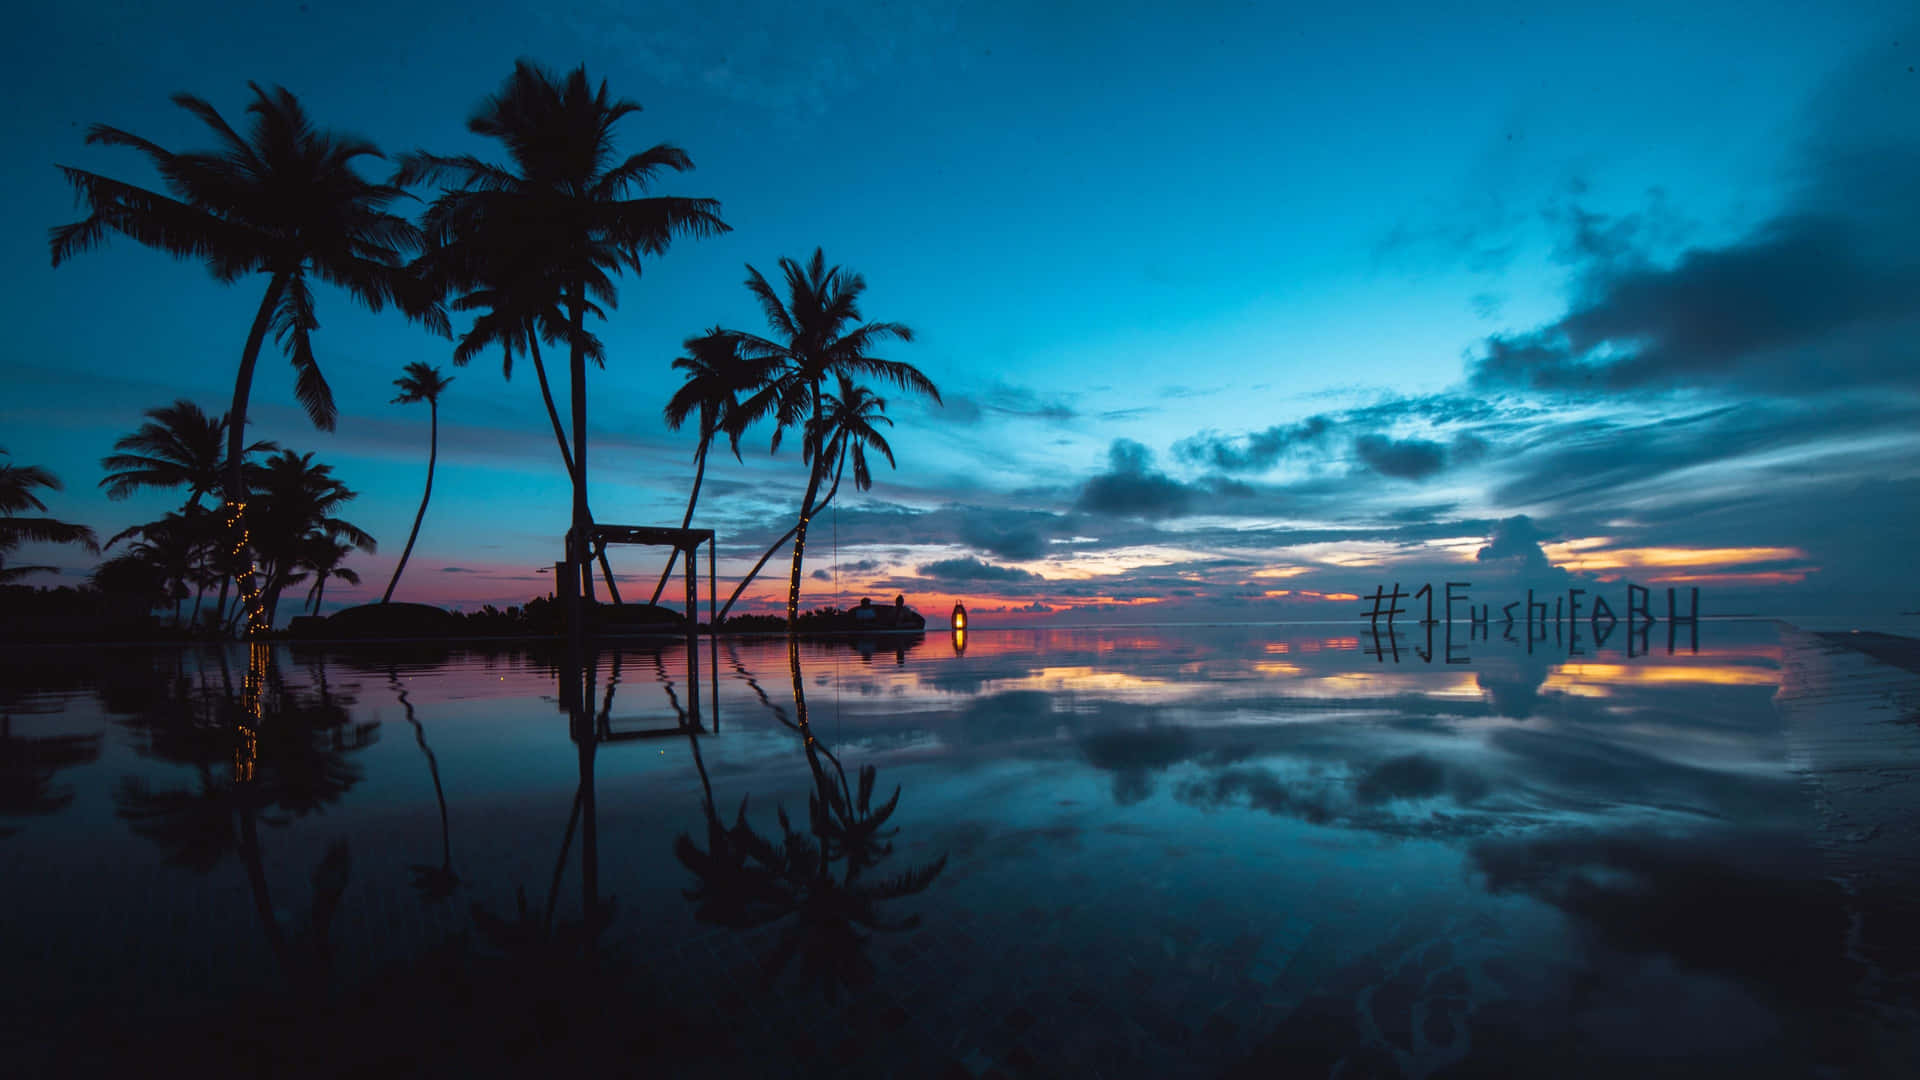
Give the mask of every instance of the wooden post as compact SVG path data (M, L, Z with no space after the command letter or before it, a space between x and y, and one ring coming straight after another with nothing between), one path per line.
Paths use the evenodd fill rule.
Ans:
M717 650L719 631L716 612L717 596L716 552L717 536L710 535L708 539L709 557L709 624L710 666L712 685L710 708L712 715L712 731L718 732L719 680Z
M700 689L698 647L697 545L683 552L685 565L686 665L688 692L688 716L696 727L701 726Z

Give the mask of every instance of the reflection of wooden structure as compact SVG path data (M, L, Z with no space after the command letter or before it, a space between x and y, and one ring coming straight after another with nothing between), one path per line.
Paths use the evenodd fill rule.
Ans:
M717 634L713 633L717 607L715 536L714 530L596 524L586 531L584 551L600 552L609 544L673 547L682 555L685 565L685 616L684 629L687 653L688 713L696 725L701 714L698 651L698 589L697 552L704 543L708 551L708 566L710 639L713 643L714 691L717 711ZM558 593L564 597L579 596L579 565L564 561L555 565ZM562 700L563 709L579 703ZM567 683L578 680L563 680L563 690Z

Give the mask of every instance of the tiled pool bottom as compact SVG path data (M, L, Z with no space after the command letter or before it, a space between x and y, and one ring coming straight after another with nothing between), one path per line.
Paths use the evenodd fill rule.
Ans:
M830 956L870 963L866 979L807 979L799 956L770 984L761 966L793 919L745 932L703 923L682 893L696 882L672 851L681 832L704 848L703 788L687 737L602 743L592 758L593 809L568 831L581 761L536 664L466 658L384 672L357 658L280 658L281 671L379 732L363 750L339 753L322 737L315 761L360 775L316 812L261 808L256 879L235 826L204 870L130 825L124 776L144 777L153 789L248 791L219 770L141 754L154 702L122 687L13 698L13 737L102 731L99 757L49 778L73 796L52 812L4 821L6 1033L34 1072L205 1058L238 1070L326 1075L381 1065L463 1074L603 1067L666 1076L1011 1076L1912 1075L1914 817L1911 675L1771 629L1708 640L1697 655L1541 660L1490 652L1471 672L1390 667L1358 650L1269 629L1149 639L1100 633L1034 639L1002 652L804 655L813 732L848 764L879 766L878 803L900 785L893 854L868 873L877 879L946 855L946 868L924 891L885 902L884 915L920 921ZM744 796L756 831L777 839L776 804L805 831L809 773L794 738L752 690L793 713L789 658L779 646L723 657L722 732L697 740L719 817L730 824ZM327 937L335 991L291 1000L258 911L264 893L298 958L329 845L346 840L352 861ZM472 906L512 920L521 888L538 925L553 879L558 942L581 913L586 820L594 825L596 891L613 912L588 967L535 931L486 939ZM669 706L657 680L678 667L630 657L611 729L650 727ZM440 863L441 820L424 743L443 784L456 889L444 900L422 899L409 882Z

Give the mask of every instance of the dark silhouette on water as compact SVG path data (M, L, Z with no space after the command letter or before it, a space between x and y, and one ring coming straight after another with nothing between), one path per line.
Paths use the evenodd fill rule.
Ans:
M99 757L101 740L100 734L28 736L15 735L11 710L0 706L0 816L13 817L46 815L60 812L73 801L71 788L53 784L54 777L60 770L94 762ZM18 830L0 824L0 839Z
M171 863L208 874L231 854L243 865L268 951L295 992L314 993L332 982L328 932L351 867L345 841L334 841L313 873L311 913L305 927L288 928L277 917L266 877L259 825L284 826L340 800L362 777L347 755L369 746L377 737L378 722L355 722L347 709L351 702L324 686L298 692L283 683L270 645L249 645L248 667L236 689L220 652L223 686L208 686L204 669L198 686L182 674L147 673L165 689L153 707L123 722L138 738L135 750L143 756L193 768L199 780L195 789L155 789L140 777L124 776L114 794L116 813L137 834L160 846Z
M127 147L144 155L165 180L166 195L73 167L60 166L87 215L83 220L49 230L53 266L102 244L113 231L182 259L204 260L216 279L226 285L255 274L266 274L268 283L242 350L228 420L224 510L236 545L244 534L247 486L242 467L249 398L258 354L270 329L297 371L296 396L317 428L332 430L337 412L313 350L310 334L319 327L311 284L313 278L343 287L372 311L391 304L437 333L448 334L448 320L430 289L406 270L405 259L422 245L420 229L388 208L406 195L401 188L367 181L354 167L361 158L381 156L367 140L316 127L292 92L251 83L250 126L242 136L205 100L180 92L171 100L204 122L216 138L217 150L175 153L137 135L100 123L87 128L86 143ZM241 590L250 634L266 629L251 567L242 569Z
M447 899L460 884L460 879L452 865L448 811L437 758L426 741L425 730L395 668L389 667L389 680L404 711L408 723L413 729L416 742L427 761L439 811L442 859L438 867L431 864L414 864L409 867L413 887L425 900L436 901Z
M685 893L699 920L741 931L784 923L761 964L769 980L777 978L797 956L802 977L819 985L830 1002L842 987L861 987L871 981L875 969L864 952L872 931L902 931L918 926L920 917L887 918L881 904L925 891L945 870L947 856L877 881L861 877L891 854L898 828L886 826L901 798L899 786L882 804L874 805L877 773L871 764L858 770L857 786L850 784L840 760L818 740L808 720L798 638L788 638L788 652L795 702L795 720L767 701L776 719L797 735L813 781L805 832L795 829L783 806L775 810L782 834L778 841L760 835L748 821L749 798L744 796L731 827L721 821L696 737L689 736L702 788L707 845L703 850L685 833L674 840L674 855L697 879Z

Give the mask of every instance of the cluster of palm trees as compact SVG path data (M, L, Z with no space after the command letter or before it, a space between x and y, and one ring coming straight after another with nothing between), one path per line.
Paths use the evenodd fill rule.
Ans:
M130 546L95 572L96 584L118 567L143 567L157 578L164 597L173 601L176 626L200 626L206 592L217 585L218 595L203 625L229 627L245 616L244 608L228 606L228 585L249 561L260 570L263 615L271 623L283 592L295 583L310 582L305 606L317 612L329 580L358 584L358 574L341 564L352 550L376 551L374 538L336 513L356 495L334 476L330 466L263 440L243 447L243 470L249 507L246 548L235 546L224 521L200 501L220 488L228 471L227 417L210 417L190 400L180 399L167 406L147 410L144 424L115 443L115 453L101 462L109 472L100 483L111 499L123 499L145 489L186 490L183 506L155 521L133 526L112 537L105 546L109 552L124 539ZM182 614L182 604L190 595L194 601L191 613ZM258 454L272 454L263 461L251 460Z
M332 430L338 412L310 340L318 327L313 282L335 284L372 311L392 306L433 333L453 337L448 311L472 316L452 351L456 366L497 347L509 379L516 354L531 362L573 492L567 559L585 571L596 558L612 599L621 599L603 550L594 543L588 480L586 365L607 359L586 318L605 319L618 302L617 276L666 251L673 239L728 232L715 200L648 194L659 175L693 167L685 151L664 143L624 157L616 151L615 126L640 107L592 84L582 66L559 77L525 60L469 118L467 128L504 148L503 161L419 151L402 154L388 183L369 181L357 166L381 152L363 139L316 127L293 93L254 85L244 134L201 98L179 93L172 99L211 129L214 149L177 153L117 127L93 125L87 143L130 148L144 155L162 177L162 192L63 165L86 217L50 231L55 266L119 234L183 259L200 260L220 283L264 279L264 292L240 354L231 407L218 425L227 439L212 476L197 477L180 523L139 533L147 544L173 543L202 495L220 492L225 545L236 561L186 560L237 582L248 630L268 627L278 592L304 571L314 574L314 604L352 545L372 550L364 536L320 511L318 531L333 548L268 551L255 520L273 508L253 505L244 434L255 366L269 331L296 371L295 393L316 428ZM746 285L765 313L770 335L718 328L686 341L687 355L673 362L688 377L665 411L674 429L697 416L696 476L682 525L690 524L712 441L725 433L737 457L742 434L761 419L774 421L773 450L795 429L809 477L796 521L739 584L728 610L773 554L792 541L789 622L796 615L808 522L833 500L849 460L859 489L871 486L870 452L894 461L884 436L886 402L858 380L869 379L939 399L934 383L912 365L872 355L876 346L913 337L903 324L861 321L859 275L828 265L818 249L805 265L784 257L785 296L750 266ZM424 515L437 448L437 398L446 381L427 364L413 364L398 401L429 401L433 428L426 498L384 599L390 599ZM565 350L571 386L565 423L543 362L542 345ZM434 191L417 223L393 210L420 185ZM264 467L291 477L308 460L284 454ZM592 600L592 574L585 572L580 593Z

